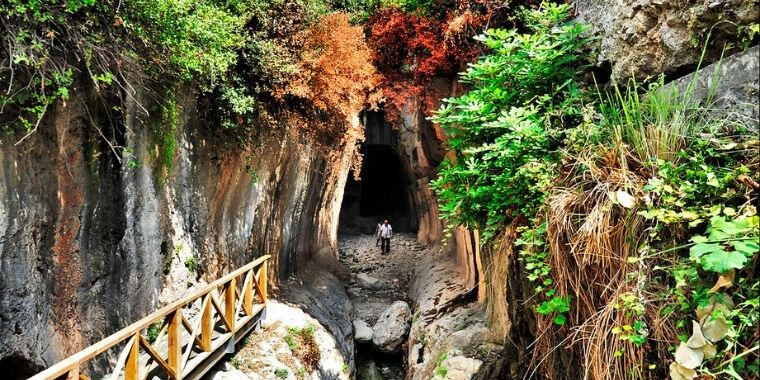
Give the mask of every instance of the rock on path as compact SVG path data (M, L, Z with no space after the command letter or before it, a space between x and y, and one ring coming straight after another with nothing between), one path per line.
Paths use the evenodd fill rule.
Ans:
M384 352L392 353L399 351L409 331L412 316L410 307L405 301L396 301L382 314L373 328L374 333L372 340L376 348Z

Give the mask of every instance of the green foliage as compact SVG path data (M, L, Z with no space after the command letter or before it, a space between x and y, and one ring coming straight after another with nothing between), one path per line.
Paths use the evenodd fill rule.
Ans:
M276 368L274 372L275 376L282 379L286 379L288 377L289 373L288 369L284 368Z
M557 325L563 325L567 321L566 314L564 314L570 310L571 297L567 296L562 297L560 296L552 296L552 297L542 302L536 309L537 312L542 315L547 315L554 314L553 322Z
M742 125L708 118L705 111L710 107L708 102L705 106L692 104L682 115L675 129L669 129L673 122L660 123L661 131L677 131L684 134L677 139L664 138L660 140L674 142L670 147L655 153L653 144L637 146L636 141L623 134L621 140L633 146L652 173L642 188L646 208L637 214L651 223L644 243L640 249L641 258L655 261L660 271L647 280L654 287L664 285L652 301L658 305L660 315L673 319L681 340L685 342L692 333L692 321L696 309L697 317L704 330L707 322L727 328L726 346L715 343L717 355L704 358L700 371L706 374L752 377L757 375L757 366L742 364L743 348L753 340L751 324L756 323L757 306L760 302L757 286L746 279L747 270L752 271L750 263L756 257L759 245L757 210L743 183L752 172L746 165L757 152L749 146L755 144ZM647 336L637 330L634 323L628 329L616 330L618 337L636 344ZM700 310L716 302L715 298L724 299L725 309L706 320L700 316ZM643 107L629 113L642 112L642 118L657 120L652 115L662 111L657 107ZM680 93L667 108L683 107L684 96ZM717 358L740 356L738 365ZM732 299L742 299L735 307ZM730 289L730 294L721 292L723 288ZM641 320L636 313L634 321Z
M243 364L242 360L235 357L234 357L229 360L229 364L233 366L234 368L239 369Z
M758 251L758 215L750 217L740 216L732 220L726 220L725 216L715 215L710 220L710 224L707 230L708 237L698 235L692 236L691 241L695 243L690 249L690 257L705 270L720 273L726 272L732 269L742 269L745 265ZM735 210L729 213L735 216ZM733 209L727 207L724 211L729 210Z
M577 78L583 57L581 52L586 41L582 34L585 29L582 25L568 20L568 5L545 4L541 10L522 12L530 33L520 33L515 30L492 29L477 37L492 52L481 57L462 75L462 80L473 89L461 97L447 99L432 119L442 126L448 137L448 144L457 157L443 162L437 179L431 183L438 196L442 214L448 221L479 229L487 241L510 219L521 216L533 219L542 207L559 159L558 150L563 140L565 126L579 124L584 93L580 90Z
M52 1L12 0L0 5L3 20L2 28L8 44L3 46L6 53L0 61L0 70L14 73L0 78L0 85L9 90L0 95L7 118L0 118L5 133L28 132L35 130L49 106L58 101L66 101L77 72L85 73L99 93L117 83L121 89L131 87L122 69L133 64L142 67L145 75L160 78L162 82L176 78L196 80L200 83L212 83L222 78L237 59L237 51L244 42L243 28L250 15L246 8L247 0L204 0L192 2L173 0L138 0L129 2L84 0Z
M176 95L174 91L166 90L164 97L164 101L161 105L160 110L160 118L154 125L152 129L154 139L156 143L159 167L159 181L163 180L165 175L173 168L175 154L177 146L177 136L179 120L179 113Z
M443 365L443 362L448 358L448 354L446 353L442 353L436 358L437 366L436 364L435 374L443 378L446 378L448 373L448 369Z
M198 266L198 262L196 256L191 256L186 259L186 260L184 264L190 273L196 273Z
M297 350L298 346L298 345L294 337L295 336L288 334L290 335L287 335L283 338L284 340L291 352L295 352Z
M163 324L161 321L157 321L149 326L146 333L147 337L148 340L151 344L155 342L163 326Z
M527 280L531 283L540 303L536 308L537 313L544 315L553 315L553 322L557 325L563 325L566 321L566 313L570 308L571 297L558 295L553 286L554 282L550 275L551 267L548 261L550 256L546 239L546 221L535 228L522 227L518 228L519 237L514 244L519 247L519 255L523 263Z

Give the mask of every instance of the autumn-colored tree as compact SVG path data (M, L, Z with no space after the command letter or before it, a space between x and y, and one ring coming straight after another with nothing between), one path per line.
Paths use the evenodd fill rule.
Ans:
M496 12L503 8L503 3L492 0L431 0L427 1L405 1L398 7L390 7L377 11L367 24L369 46L373 49L373 62L383 76L382 90L386 100L384 107L389 120L392 124L398 120L400 108L413 96L418 97L427 111L432 111L439 99L431 99L426 87L432 78L438 76L452 76L461 69L462 64L473 61L481 51L472 37L482 31Z
M283 91L283 95L290 95L305 99L321 110L347 118L357 115L367 104L374 105L379 98L374 90L380 79L372 63L372 53L365 41L361 27L351 25L347 13L335 13L325 16L314 26L309 31L299 65L299 71Z

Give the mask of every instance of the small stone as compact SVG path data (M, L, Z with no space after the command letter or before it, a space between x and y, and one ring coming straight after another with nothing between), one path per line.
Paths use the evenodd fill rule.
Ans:
M371 342L374 333L371 327L367 323L359 319L353 320L354 332L354 337L357 342L363 343L367 343Z

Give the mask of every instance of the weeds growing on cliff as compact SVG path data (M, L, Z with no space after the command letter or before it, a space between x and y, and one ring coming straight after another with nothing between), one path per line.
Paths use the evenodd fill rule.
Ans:
M195 274L198 268L198 261L196 256L189 256L185 261L185 266L191 274Z
M695 370L685 368L680 355L674 363L672 351L678 344L678 339L690 337L694 311L710 299L710 286L719 283L734 289L733 295L750 301L737 316L732 342L724 349L720 339L712 340L717 356L730 357L752 349L758 338L742 332L752 304L758 303L757 291L739 282L720 280L729 271L750 270L745 264L757 254L757 235L724 235L730 242L707 242L699 236L716 229L713 225L724 208L730 213L717 220L737 232L755 222L757 187L749 176L749 166L757 166L757 144L739 123L708 118L711 98L702 103L691 97L691 84L684 89L656 83L644 91L634 81L623 91L617 88L599 106L601 127L609 131L607 143L588 145L566 162L560 182L549 198L549 230L553 275L558 288L577 297L571 315L571 345L580 345L586 373L594 379L627 377L660 378L668 371L662 363L669 363L671 373L715 373L709 366L718 364L716 359L701 361ZM729 325L727 316L719 316L713 323ZM756 372L751 364L740 369L746 374ZM699 247L686 258L683 254L688 247ZM735 239L749 239L746 246ZM705 261L701 255L715 255ZM712 294L721 289L713 287Z

